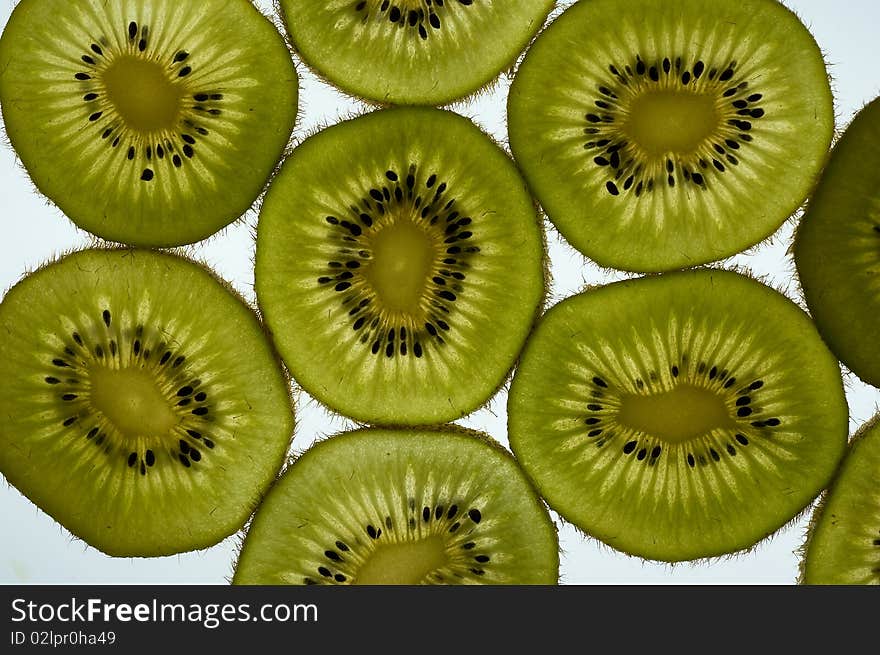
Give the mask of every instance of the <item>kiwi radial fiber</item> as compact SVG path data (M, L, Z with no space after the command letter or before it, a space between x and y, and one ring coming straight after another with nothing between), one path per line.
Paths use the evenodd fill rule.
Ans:
M880 354L877 347L877 319L880 314L880 97L860 110L836 144L826 167L796 231L793 252L799 279L808 308L821 334L842 363L865 382L880 388Z
M365 429L341 434L316 443L289 467L270 491L251 523L237 561L233 584L360 584L364 585L419 584L557 584L559 563L557 532L546 507L508 451L484 435L447 427L434 431Z
M343 91L381 104L442 105L474 93L511 66L543 23L554 4L554 0L529 0L523 3L504 0L351 0L280 0L279 6L295 49L307 64Z
M298 82L290 53L279 31L247 0L111 0L23 0L16 5L0 39L0 100L6 133L38 190L56 204L77 226L105 239L138 246L175 246L201 241L242 216L262 191L287 146L297 112Z
M538 314L544 295L544 241L537 209L510 157L471 121L447 110L418 107L380 109L325 129L302 142L285 161L266 193L257 227L255 286L261 311L292 377L311 395L335 411L365 423L388 425L442 423L462 417L484 404L506 379Z
M829 482L847 446L848 412L839 365L820 338L808 316L788 298L752 279L730 271L697 269L613 283L567 298L551 308L539 322L523 353L507 399L511 448L552 509L588 534L621 551L651 560L674 561L701 559L747 549L798 516Z
M865 585L880 585L880 466L880 420L875 416L854 435L841 466L830 486L824 492L813 514L802 553L800 582L804 584Z
M775 0L592 0L574 3L538 36L515 74L508 100L510 146L543 210L569 243L603 267L641 272L657 272L690 267L729 257L768 238L799 208L815 183L830 146L834 128L833 99L822 54L811 34L792 12Z
M107 554L117 556L160 556L211 546L241 528L284 463L293 428L290 389L279 360L254 311L203 266L167 252L99 248L72 253L32 273L8 291L0 305L0 455L0 471L9 483L79 538Z

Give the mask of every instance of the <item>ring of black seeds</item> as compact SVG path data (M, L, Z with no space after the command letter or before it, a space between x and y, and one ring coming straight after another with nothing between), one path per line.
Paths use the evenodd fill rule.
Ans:
M474 4L474 0L420 0L407 2L403 0L353 0L354 11L361 15L363 21L375 19L384 20L396 25L401 29L409 30L423 40L428 39L431 34L440 29L445 18L450 12L454 12L456 7L468 7Z
M340 304L347 310L352 330L358 334L356 341L376 356L422 358L426 348L442 346L445 342L444 335L451 330L450 321L457 298L463 293L471 260L481 251L473 229L472 218L459 212L447 184L432 172L426 174L413 163L405 173L389 169L376 185L365 190L359 203L324 219L331 229L331 238L337 247L338 258L328 262L326 270L316 281L318 286L338 295ZM359 271L371 259L370 238L386 225L390 216L408 215L429 234L441 248L442 256L435 264L437 270L426 286L420 310L424 320L417 321L411 316L393 315L383 310L370 283Z
M180 168L195 156L199 140L209 135L210 121L222 114L223 94L215 89L188 88L182 98L181 116L175 129L166 129L146 134L129 128L107 96L102 80L102 75L118 57L137 56L152 61L161 61L162 55L159 49L153 50L153 34L148 25L130 21L118 27L124 37L124 48L114 48L107 39L102 39L103 45L89 43L80 59L82 69L73 75L81 84L82 99L86 106L87 123L110 148L121 148L126 151L126 161L142 169L140 180L149 183L164 169ZM193 71L187 48L182 48L167 57L164 63L169 77L186 86L185 80Z
M66 346L47 360L44 382L65 404L66 410L61 425L91 443L107 457L121 457L132 472L145 476L156 466L178 465L189 468L202 462L216 446L209 393L188 362L186 356L175 349L163 330L146 330L142 324L132 328L115 325L111 309L104 309L92 322L69 334ZM157 379L164 379L168 403L180 417L172 438L140 437L133 449L130 438L120 433L113 423L90 403L88 369L95 364L117 368L134 366L153 372Z
M681 363L672 365L664 377L654 372L645 379L639 378L630 380L628 388L614 388L607 383L603 373L597 372L592 378L591 400L585 406L586 411L582 420L585 427L585 436L597 449L615 443L625 455L632 455L647 466L654 466L664 452L665 441L661 438L622 426L617 420L621 397L626 394L665 391L673 380L707 389L717 394L730 412L740 420L739 431L730 436L720 453L714 447L717 443L711 438L697 439L681 452L689 467L704 466L722 460L722 454L734 458L741 449L750 445L750 439L772 439L774 429L782 427L782 421L762 408L760 402L764 380L756 379L744 385L738 384L735 376L728 371L702 361L691 369L687 353L681 356Z
M445 535L447 552L451 555L444 572L436 571L430 575L435 583L446 583L455 578L462 579L469 573L480 576L485 575L487 567L491 564L491 556L479 550L479 538L472 538L470 528L479 524L483 518L480 510L474 507L464 510L455 501L447 505L441 502L432 507L425 506L419 511L416 507L415 499L409 499L410 514L402 536L398 537L394 542L415 540L423 532L415 530L418 524L432 532ZM396 529L390 516L383 519L365 523L364 532L369 539L364 543L356 534L345 540L338 540L325 548L319 547L312 556L318 564L315 570L316 576L303 578L302 583L306 585L325 584L349 584L356 579L358 567L378 547L384 544L388 533Z
M732 166L737 166L743 156L747 156L754 122L765 117L765 109L760 105L763 95L746 81L736 78L737 61L732 61L720 66L708 65L700 59L690 62L681 56L667 57L646 62L638 54L633 61L623 64L608 64L608 81L598 84L589 110L584 115L584 148L590 155L593 165L607 171L606 192L615 196L628 191L636 197L653 192L656 185L689 184L702 189L708 188L714 176L723 174ZM627 114L630 103L644 92L687 87L691 92L712 95L719 99L719 129L693 152L685 154L673 153L660 160L643 151L637 142L628 137L620 128L620 116Z

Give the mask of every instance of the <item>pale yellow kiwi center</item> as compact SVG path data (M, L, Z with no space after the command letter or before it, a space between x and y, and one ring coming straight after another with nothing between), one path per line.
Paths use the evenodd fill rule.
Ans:
M435 248L428 234L421 228L408 219L401 219L385 227L372 238L372 257L369 265L364 268L363 274L368 279L386 311L404 313L412 316L419 311L420 301L434 263Z
M181 108L181 101L184 91L181 86L170 80L163 67L157 63L130 56L123 56L115 60L102 75L107 97L130 129L145 133L173 128L177 121Z
M361 568L353 584L368 585L410 585L419 583L432 571L445 566L448 562L441 536L433 536L418 541L380 545Z
M663 90L642 93L632 100L628 115L622 127L623 131L643 149L647 154L660 156L670 152L684 154L692 153L719 128L719 116L713 96L688 92Z
M721 428L733 428L735 424L721 398L712 391L689 384L680 384L670 391L648 395L629 394L622 397L618 417L619 421L629 428L649 434L673 443L681 443L707 434L713 430Z
M129 437L146 436L155 436L165 434L177 423L177 418L153 379L149 374L138 368L110 369L103 367L94 367L89 373L91 388L91 401L95 408L104 414L120 432Z

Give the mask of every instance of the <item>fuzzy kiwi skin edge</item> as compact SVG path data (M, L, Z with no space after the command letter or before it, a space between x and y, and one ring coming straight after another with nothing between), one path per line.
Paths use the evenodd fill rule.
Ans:
M111 3L98 0L22 0L16 4L0 38L0 91L6 136L22 162L35 191L56 207L77 227L101 239L128 246L170 248L204 241L239 220L260 198L289 147L299 110L299 78L288 46L271 16L264 15L251 0L216 2L237 15L247 17L249 43L256 42L273 65L257 64L277 75L256 86L241 72L223 79L234 66L220 67L185 50L166 50L195 43L204 35L188 32L180 17L190 11L187 21L200 19L207 8L194 10L200 3L181 3L176 0L129 0ZM110 96L106 73L118 62L160 63L141 54L168 59L167 84L180 92L176 118L162 129L133 128ZM141 31L153 26L140 53L126 31L125 22L138 16L154 17L159 9L171 9L177 22L173 39L162 33L168 25L140 25ZM79 22L87 23L77 10L87 13L93 34L82 37ZM109 10L99 28L89 19L100 12L99 2ZM53 84L37 88L27 76L49 78ZM106 25L112 15L124 12L125 20L115 25ZM32 28L58 24L58 35ZM233 57L241 49L230 46L223 54ZM68 52L64 61L53 52L63 47ZM243 131L250 131L250 140L238 138ZM44 60L46 72L32 63ZM31 87L19 92L24 78ZM12 40L25 31L27 39ZM229 33L218 29L229 43ZM67 11L75 18L63 20Z
M294 52L320 80L344 93L374 107L409 106L433 106L438 107L461 103L490 91L497 83L499 78L514 67L556 6L556 0L524 0L522 4L533 4L541 7L531 32L524 31L516 49L503 61L496 62L495 70L487 70L483 76L469 84L464 84L454 75L455 70L447 64L451 57L436 56L434 69L425 75L426 79L410 86L416 90L394 82L386 82L383 89L380 80L375 79L377 72L372 70L371 76L358 75L347 78L339 73L338 63L334 62L328 69L327 62L321 61L317 49L301 47L303 39L312 30L299 27L304 24L297 14L296 0L274 0L275 12L281 17ZM391 5L406 4L406 0L395 0ZM335 46L332 42L324 45L330 48ZM400 21L399 26L403 29L405 21ZM388 10L383 3L382 13ZM451 5L458 0L449 0ZM309 3L315 0L304 0Z
M551 517L547 505L510 451L489 435L483 432L452 424L400 428L368 426L326 436L316 438L313 443L297 454L292 455L284 469L279 474L266 494L266 498L270 498L273 491L293 469L301 459L311 457L321 452L323 448L347 437L357 438L374 436L378 438L383 434L411 434L415 439L417 435L426 436L435 435L437 439L451 438L471 440L489 448L495 454L502 457L518 470L520 482L532 499L539 514L544 517L546 528L557 546L552 550L553 560L547 562L548 570L552 569L554 573L541 580L528 584L553 585L559 584L560 549L557 524ZM249 538L255 523L261 517L259 507L240 536L231 584L236 585L254 585L265 584L254 579L250 573L244 574L241 564L248 557L248 551L255 548L253 539Z
M107 244L94 245L84 249L69 249L26 272L3 296L3 303L17 295L22 284L26 283L38 273L44 273L50 267L72 257L87 257L92 253L110 253L125 257L136 257L140 251L146 256L168 258L199 272L217 285L217 293L228 294L230 301L240 306L247 321L258 329L254 336L261 335L266 354L276 365L270 376L278 375L278 391L283 392L284 400L279 405L279 413L284 415L284 424L278 432L287 435L283 448L276 437L277 461L266 467L261 484L263 488L260 492L253 488L253 496L242 505L230 524L229 513L214 520L224 522L226 534L214 536L202 530L203 536L190 537L184 532L169 539L161 535L142 538L129 534L120 543L111 536L112 527L108 525L107 539L104 534L95 535L71 525L64 517L56 518L58 504L40 491L41 487L37 487L35 492L20 490L23 495L64 530L99 551L112 557L158 557L211 547L242 528L259 505L265 492L283 465L285 456L294 433L295 419L295 405L288 374L282 365L269 334L252 305L227 281L222 278L206 263L184 253L183 249L163 251L144 251L140 249ZM15 486L13 471L5 470L2 476ZM280 394L272 402L280 400Z
M847 409L842 381L836 361L821 341L807 315L785 296L785 316L791 315L792 325L791 336L810 336L810 351L815 353L814 364L823 372L821 376L809 376L811 380L826 380L835 387L826 395L811 393L811 402L822 404L810 410L814 416L827 415L827 424L834 434L812 433L814 443L807 451L812 454L811 461L816 464L814 475L801 486L787 483L770 472L759 485L753 487L742 502L737 501L731 509L732 516L744 519L737 525L743 525L733 534L716 533L711 540L702 537L694 543L693 539L681 539L681 547L674 546L676 533L687 534L691 522L678 523L671 520L674 516L683 517L681 502L675 507L676 513L667 520L660 538L662 520L641 519L645 523L655 523L657 528L654 539L643 540L635 534L625 532L619 518L617 524L591 525L585 523L578 529L618 549L643 558L664 561L706 560L739 551L746 552L764 540L803 516L814 498L828 482L846 443ZM572 450L571 461L579 460L577 454L583 449L584 456L597 450L587 446L600 444L595 437L582 430L583 416L579 409L568 409L581 404L587 408L587 399L572 392L570 396L561 399L557 407L547 409L547 402L535 397L536 385L547 384L557 366L545 360L543 368L535 365L535 348L542 331L540 324L525 354L511 386L508 406L509 430L513 452L522 459L534 461L523 462L526 472L532 470L531 475L538 489L543 490L548 503L568 522L576 525L589 515L589 509L579 502L577 494L560 482L554 482L554 476L550 475L552 458L539 458L541 448L528 436L535 433L535 425L564 425L560 437L567 437L566 443ZM551 308L546 316L556 316L553 325L553 340L563 343L573 340L576 334L587 329L579 317L587 310L586 303L576 310L577 304ZM750 515L749 502L760 502L760 489L777 489L785 500L776 514L764 512L760 517L760 523L746 525L745 519ZM744 458L761 462L763 458L741 454L740 443L744 443L746 448L759 448L762 452L766 448L760 444L762 437L754 435L754 431L766 429L744 426L748 431L748 440L736 444L727 464L725 452L720 448L722 466L741 467ZM679 445L666 443L658 439L667 460L674 466L682 480L688 480L694 466L692 459L689 463L691 468L681 465L681 459L689 452ZM803 432L804 419L795 414L792 419L801 422L800 428L788 428L793 431L780 445L790 451L797 448L797 442L806 439L809 432ZM776 296L779 292L765 285L753 287L749 285L748 290L743 286L741 300L759 301L761 297ZM708 285L717 286L717 293L723 294L722 285L711 281L740 274L722 270L704 269L702 286L708 291ZM653 283L657 293L672 293L668 288L660 289L662 276L649 276L640 280L619 282L623 285L642 285L643 300L647 298L646 291ZM607 438L616 440L601 444L606 449L618 450L625 440L615 434ZM606 475L596 468L593 483L600 486L603 479L615 480L619 478ZM751 320L767 320L775 305L770 302L767 310ZM697 271L663 274L670 277L675 276L680 280L687 275L698 275ZM609 305L608 314L615 317L617 313L633 312L621 305L612 312ZM789 383L798 376L789 368L785 379ZM637 502L637 493L630 486L632 506ZM564 362L568 357L557 350L557 362ZM635 449L623 448L623 453L634 458ZM738 497L726 492L723 497L735 501ZM634 517L638 514L627 509L623 516ZM598 305L592 305L590 310L599 316ZM613 432L603 423L595 428L606 428L605 433ZM670 476L668 484L677 485L676 478ZM634 446L645 439L640 437L630 443ZM702 469L696 468L696 474L703 480ZM608 349L615 340L615 336L609 336ZM557 452L556 465L564 465ZM578 385L588 385L575 375ZM777 448L768 437L768 448ZM621 384L609 380L612 389ZM688 352L689 359L695 366L696 362L691 357L694 353ZM786 420L783 414L782 429L786 430ZM602 440L606 439L602 430L594 430L596 434L603 433ZM606 493L610 499L616 488ZM551 329L547 323L542 323L546 331ZM568 352L577 352L574 347L569 347ZM582 365L573 363L579 372ZM604 293L600 287L593 293ZM606 352L600 344L598 352ZM732 441L732 429L727 436ZM592 465L586 465L584 469L591 470ZM723 302L720 295L716 304ZM678 377L678 373L673 371L672 376ZM628 466L624 460L620 466ZM586 294L581 294L582 303ZM740 384L749 384L741 379ZM657 448L658 457L662 450ZM682 322L688 319L678 317ZM743 421L753 421L744 417ZM544 438L549 442L549 435Z
M395 427L437 424L459 419L490 403L497 392L509 382L519 353L547 302L549 271L546 235L539 210L508 153L489 135L471 120L449 111L425 107L397 107L370 111L329 126L301 143L287 160L270 187L262 207L257 234L256 265L257 302L279 345L280 350L298 384L323 406L348 416L359 422L376 426ZM381 373L385 364L381 354L377 364L376 355L384 350L386 344L375 340L382 350L373 349L374 358L361 359L359 350L369 353L370 342L348 344L352 335L365 334L370 328L369 321L362 330L356 319L341 317L351 325L338 333L345 338L345 349L336 344L323 344L317 336L326 322L322 314L307 311L314 291L307 288L314 280L332 289L330 273L314 272L295 263L301 261L298 250L292 258L289 251L305 243L306 227L311 228L312 220L321 221L321 230L327 227L309 198L306 210L290 208L294 178L298 187L316 187L323 182L328 165L340 159L336 151L346 148L339 139L348 139L359 153L364 149L363 138L358 136L357 127L377 135L376 128L395 126L398 134L389 141L389 148L396 158L401 150L411 150L399 134L426 134L425 141L445 153L448 140L452 162L465 161L475 153L491 153L492 182L514 199L485 208L475 202L468 212L462 209L463 195L455 209L475 217L474 240L480 236L480 221L485 220L496 235L504 220L504 212L515 212L517 221L512 221L514 233L522 236L527 258L521 254L519 270L528 270L528 275L516 279L516 289L527 289L527 294L515 297L508 293L497 304L517 310L501 316L502 322L513 326L503 344L487 357L481 372L476 362L462 358L449 358L449 366L466 374L462 389L468 390L479 382L479 393L450 391L450 395L433 392L432 365L427 357L416 360L408 354L413 371L426 371L412 385L402 377L407 369L401 365L399 375L382 393L359 391L368 382L360 371L374 368ZM513 238L495 238L491 246L499 255L498 259L510 261L515 255L515 247L502 249L498 244L503 243L513 246ZM431 157L420 153L426 147L418 140L419 145L405 154L421 164L421 156L429 167ZM357 367L357 377L338 373L342 359L349 358ZM493 272L490 282L497 284L499 266L486 266L494 256L487 255L482 267ZM333 348L345 353L330 361L304 356L307 352L327 358ZM490 330L494 324L476 310L466 309L479 315L475 321ZM358 268L354 273L346 270L347 284L354 274L356 290L360 282L360 262L354 261ZM454 307L448 321L452 328L449 346L454 346L456 311ZM346 393L339 382L345 376L355 382ZM464 149L472 135L479 146L470 151ZM435 162L439 179L444 180L443 161ZM334 327L342 324L334 304L334 316L330 322ZM287 221L286 212L302 217L302 221ZM428 128L427 121L443 127L447 132ZM464 292L458 300L470 303L471 294ZM482 217L481 212L499 214L493 224L491 216ZM524 302L533 309L526 319ZM488 370L491 374L478 379L476 375ZM302 245L302 252L309 252L315 248ZM449 168L454 178L458 167L453 165ZM449 131L461 138L449 140ZM385 167L375 172L384 178ZM297 306L304 307L300 314L292 310ZM357 238L361 238L361 226L357 225ZM294 296L302 300L298 304L290 301ZM447 365L447 360L437 359L443 367ZM386 327L398 328L397 324L389 323ZM366 236L372 227L363 227ZM466 376L474 375L474 385ZM298 280L295 285L287 282L294 278ZM319 160L320 166L307 164ZM318 211L330 213L330 209L322 208ZM479 280L479 274L475 272L472 279ZM346 294L352 292L348 288L340 290ZM335 371L328 365L337 362ZM426 222L424 216L416 221ZM355 314L346 310L349 317Z
M631 3L597 0L573 3L537 37L518 68L507 99L511 148L539 201L565 240L603 268L649 273L683 269L727 258L770 237L802 204L815 182L833 132L833 99L821 52L809 31L793 30L798 17L776 0L738 3L641 0ZM723 85L713 90L719 107L725 105L725 121L692 153L669 150L665 155L670 178L654 173L644 183L656 183L653 193L640 193L638 180L643 163L659 172L656 156L645 162L625 151L635 140L622 128L606 127L622 122L620 117L598 115L625 101L620 89L649 86L647 74L630 71L641 48L637 45L629 61L603 54L601 62L588 61L590 69L605 66L604 75L625 85L593 87L570 91L579 78L571 70L579 70L577 58L564 55L565 48L550 48L553 38L584 41L587 36L577 34L579 16L584 32L590 24L586 15L600 7L627 17L633 34L640 19L635 12L650 5L670 25L678 13L691 15L702 8L722 16L726 8L742 17L747 7L761 10L768 20L779 23L776 37L797 36L797 42L810 48L810 57L797 57L797 69L782 76L790 89L795 75L807 75L816 88L803 84L793 87L804 92L795 115L777 111L779 121L772 117L778 100L758 92L756 102L765 103L742 133L732 129L730 123L739 123L737 112L748 112L753 98L732 88L736 104L731 107L722 95ZM749 191L740 178L751 185L772 161L776 170L783 159L789 162L790 184L773 192L756 183ZM730 74L743 67L744 80L757 87L762 76L744 57L731 63ZM816 135L814 139L798 139L796 133L778 131L778 126L795 120ZM676 74L661 72L677 65L666 60L653 78L662 89ZM789 158L758 157L762 142L772 150L792 153ZM608 75L607 60L627 69L627 77ZM685 44L690 66L699 55L697 42ZM688 69L689 85L706 83L711 75L708 64L698 82ZM739 24L732 20L719 22L713 31ZM724 152L718 156L696 157L696 151ZM713 32L709 40L720 50L718 34ZM664 56L645 45L651 57ZM763 166L745 165L753 158ZM550 73L537 66L554 66Z
M842 133L829 154L829 159L797 225L791 251L801 293L817 327L830 348L845 366L863 381L875 387L880 387L880 356L876 347L876 314L880 306L876 280L880 266L880 156L880 96L860 109Z
M861 426L849 441L846 453L829 485L824 489L813 510L805 530L803 543L796 551L798 558L798 573L797 584L802 585L833 585L880 584L880 503L870 506L871 499L856 498L850 493L844 495L850 485L864 487L871 484L869 474L871 452L880 453L880 413ZM841 554L845 557L850 556L861 557L861 575L849 570L828 571L826 561L836 556L840 559ZM859 511L873 512L876 520L874 533L870 533L863 524L857 531L853 518ZM841 534L850 538L863 538L865 542L862 553L853 552L853 548L841 543ZM867 582L864 574L869 558L869 540L873 543L875 555L871 581ZM840 515L831 514L836 509L844 513ZM880 494L875 492L874 498L880 501ZM826 529L819 535L819 526ZM863 458L868 460L868 467L864 463ZM875 457L877 464L880 459Z

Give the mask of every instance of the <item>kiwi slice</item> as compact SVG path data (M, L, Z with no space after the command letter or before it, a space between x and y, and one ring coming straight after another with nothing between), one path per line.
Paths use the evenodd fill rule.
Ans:
M512 450L552 509L582 530L621 551L652 560L677 561L706 558L749 548L797 516L826 487L845 449L848 433L848 410L839 365L820 338L808 316L788 298L749 277L731 271L696 269L612 283L570 297L551 307L530 338L513 379L508 399L509 435Z
M547 509L509 453L487 436L450 427L435 431L372 429L344 433L316 443L295 461L272 488L248 529L236 566L232 584L361 584L365 585L416 584L557 584L559 563L557 535Z
M841 466L829 488L823 492L820 502L813 513L801 559L800 582L804 584L869 585L880 585L880 487L877 482L880 469L880 417L875 416L854 435Z
M537 37L516 73L507 103L511 149L547 215L569 243L602 266L631 271L656 272L694 266L731 256L771 236L804 201L825 161L834 130L832 95L822 55L811 34L791 11L775 0L593 0L575 3Z
M5 295L0 307L0 470L10 484L79 538L107 554L117 556L156 556L209 547L241 528L284 463L293 428L290 391L283 369L254 311L210 271L195 262L172 253L123 249L90 249L72 253L26 276Z
M476 92L512 65L529 41L541 27L554 4L554 0L530 0L526 2L499 2L491 0L291 0L279 0L279 7L296 51L309 66L345 92L382 104L435 105L445 104Z
M38 190L55 203L77 226L105 239L141 246L175 246L203 240L241 216L257 198L287 146L297 111L297 77L289 51L277 29L247 0L115 0L80 0L76 1L23 0L16 5L0 39L0 101L7 134Z
M805 300L819 330L831 349L846 366L862 380L880 388L880 354L876 346L876 318L880 313L880 162L880 97L859 111L836 144L817 188L797 229L793 248L794 260Z
M266 194L259 217L256 242L255 287L262 314L293 377L311 395L335 411L362 422L390 425L443 423L471 412L487 401L506 378L538 314L544 295L544 242L537 209L510 157L468 119L448 111L421 106L378 110L324 129L301 143L285 161Z

